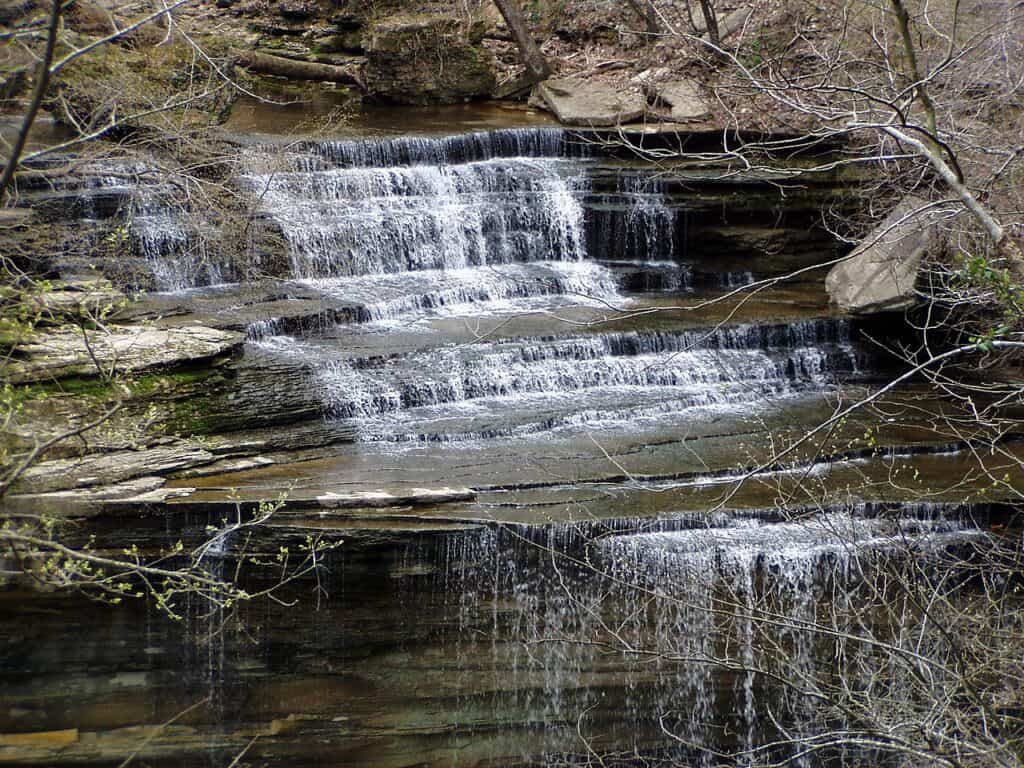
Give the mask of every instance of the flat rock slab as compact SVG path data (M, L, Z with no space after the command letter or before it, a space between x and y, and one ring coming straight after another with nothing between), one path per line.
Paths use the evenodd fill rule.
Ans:
M165 478L146 476L114 484L30 494L13 494L7 497L7 501L15 510L53 516L56 512L75 517L87 517L109 513L113 509L126 508L133 511L142 506L161 505L172 499L189 496L195 489L181 487L165 488Z
M217 458L204 448L188 443L177 443L172 445L162 445L136 451L114 451L106 453L88 455L80 458L58 459L40 462L27 469L18 481L17 490L40 493L120 484L137 477L160 475L213 463ZM140 488L137 493L146 492Z
M693 81L671 76L667 69L647 70L636 78L647 97L656 103L660 103L669 108L668 117L674 122L696 122L704 120L710 116L710 111L697 84Z
M550 79L537 86L538 94L543 102L563 124L578 126L612 126L638 120L644 115L647 103L638 88L624 89L611 84L597 81L566 79Z
M109 326L107 330L88 330L85 335L79 328L67 327L34 337L32 341L18 347L19 358L9 365L8 374L13 384L75 376L97 376L97 366L102 367L104 373L124 373L184 363L203 362L241 348L244 338L241 334L202 326L171 328L156 328L144 326Z
M926 200L909 195L901 201L846 259L832 268L826 277L826 288L831 299L842 311L851 314L870 314L909 308L920 300L915 288L922 260L936 240L936 227L927 212L914 214L924 208Z
M425 505L475 500L476 493L473 489L458 487L440 487L438 488L415 488L394 492L381 490L346 493L338 493L330 492L317 497L318 504L327 509L345 509L375 507L389 507L413 505Z
M52 290L40 294L37 298L40 309L59 314L78 317L99 316L112 310L116 312L128 303L127 296L102 277L78 275L51 282Z

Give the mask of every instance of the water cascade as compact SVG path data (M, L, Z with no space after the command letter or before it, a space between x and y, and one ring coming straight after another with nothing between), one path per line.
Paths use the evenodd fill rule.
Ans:
M159 169L138 163L88 166L83 167L85 193L79 196L84 204L83 219L88 222L115 217L122 223L105 236L105 241L109 248L120 249L127 246L145 261L157 291L179 291L197 286L215 285L233 277L232 265L217 255L212 245L218 236L210 224L192 212L187 204L177 198L176 191L158 182L162 175Z
M472 424L486 425L485 434L491 437L585 423L591 429L609 421L620 424L646 416L678 419L684 409L715 404L742 403L828 385L837 372L855 372L857 355L851 347L846 326L832 320L781 326L739 326L708 332L628 332L470 344L454 350L443 348L387 360L339 360L324 362L318 373L329 412L337 418L365 417L361 424L364 439L392 434L392 440L414 435L436 439L472 436Z
M83 215L90 220L131 210L125 231L165 295L151 315L245 331L245 348L195 385L175 412L202 429L194 447L202 466L165 472L174 496L96 517L96 551L141 544L160 552L201 541L207 528L284 493L288 503L269 520L223 539L205 555L218 575L253 553L273 574L240 567L255 594L320 537L337 544L274 602L194 612L194 643L186 648L172 626L141 620L138 605L110 608L111 626L71 650L53 641L59 622L86 620L77 606L41 609L30 627L1 619L7 651L29 672L0 696L4 732L83 732L63 751L33 751L24 765L119 764L143 724L166 723L141 757L152 765L231 765L244 748L251 763L311 766L721 765L720 749L811 768L829 760L772 746L783 731L810 737L847 716L772 680L780 657L804 680L899 687L901 675L848 637L893 638L895 605L876 601L898 577L921 584L988 539L981 491L944 491L966 458L929 431L930 403L917 391L886 396L886 418L852 414L790 453L781 452L879 380L879 357L853 322L835 317L813 270L800 282L721 301L732 287L834 258L837 247L815 214L839 198L827 185L793 187L785 198L763 180L667 163L657 169L617 154L593 136L539 127L467 134L246 144L236 185L256 214L250 223L261 265L277 264L271 278L209 287L247 274L208 255L193 211L177 211L163 191L101 170L92 192L124 194ZM46 681L69 694L67 711L43 705ZM172 717L209 694L217 705L177 724Z
M875 686L883 674L892 675L888 660L855 643L844 644L844 632L886 643L900 628L884 616L865 613L862 601L898 568L909 578L955 569L963 556L986 539L973 522L978 509L968 505L917 503L904 505L857 504L834 508L824 515L810 509L793 509L781 517L778 509L670 517L657 520L638 518L551 526L542 530L511 525L479 535L458 549L440 552L441 571L480 600L483 593L504 607L484 628L475 602L463 610L459 620L498 648L505 637L521 638L523 645L510 647L511 659L496 653L494 673L506 688L526 697L519 705L542 714L546 723L562 722L568 712L582 713L578 733L602 743L605 738L642 754L667 733L673 736L655 751L660 759L701 766L716 765L716 752L739 749L753 760L759 745L779 737L763 713L804 738L812 735L831 718L810 698L764 681L772 671L798 682L835 679ZM760 755L808 766L819 763L797 756L801 748L783 743ZM623 690L621 697L607 702L603 687L581 681L612 674ZM485 640L459 650L466 664L486 655ZM496 697L496 720L516 711L505 698ZM783 665L766 632L786 646ZM528 569L510 567L509 560L531 563Z

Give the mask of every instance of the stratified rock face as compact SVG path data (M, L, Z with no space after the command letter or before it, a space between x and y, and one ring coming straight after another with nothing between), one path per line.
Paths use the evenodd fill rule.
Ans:
M174 364L204 362L240 349L244 338L240 334L199 326L166 329L135 326L111 326L105 331L82 331L78 328L66 327L41 335L18 348L19 359L11 363L7 372L11 382L20 383L74 376L96 376L101 370L106 374L127 373Z
M646 108L645 99L638 89L624 89L613 84L596 81L568 79L550 79L538 85L538 93L544 105L552 111L562 124L577 126L610 126L635 121L642 117Z
M493 58L459 19L447 16L420 15L392 17L375 24L365 39L367 59L365 79L369 96L384 101L406 104L454 103L490 96L497 84Z
M918 297L915 287L923 258L936 239L935 227L926 214L913 215L927 203L919 198L908 196L901 201L877 228L871 231L849 257L831 269L826 279L826 287L832 302L845 312L853 314L866 314L905 309L917 303Z

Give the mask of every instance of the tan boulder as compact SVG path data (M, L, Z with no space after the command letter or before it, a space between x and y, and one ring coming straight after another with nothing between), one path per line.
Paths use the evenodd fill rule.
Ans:
M845 312L851 314L870 314L909 308L921 300L915 286L925 254L934 246L936 238L936 226L926 215L916 214L927 202L919 198L909 195L902 200L847 258L832 268L826 277L826 289L832 302Z
M593 127L610 126L636 121L644 115L646 108L645 100L638 87L624 88L600 80L566 79L548 79L537 86L537 93L545 106L565 125Z
M694 122L704 120L711 114L697 83L691 80L674 76L667 69L652 69L641 73L636 79L651 103L663 105L669 109L668 117L675 122Z

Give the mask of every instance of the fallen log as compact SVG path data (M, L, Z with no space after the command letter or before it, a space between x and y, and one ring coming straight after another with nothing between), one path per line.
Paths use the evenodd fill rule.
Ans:
M237 65L257 73L277 76L293 79L332 82L356 86L365 91L365 85L356 67L348 67L296 60L248 50L236 56Z

